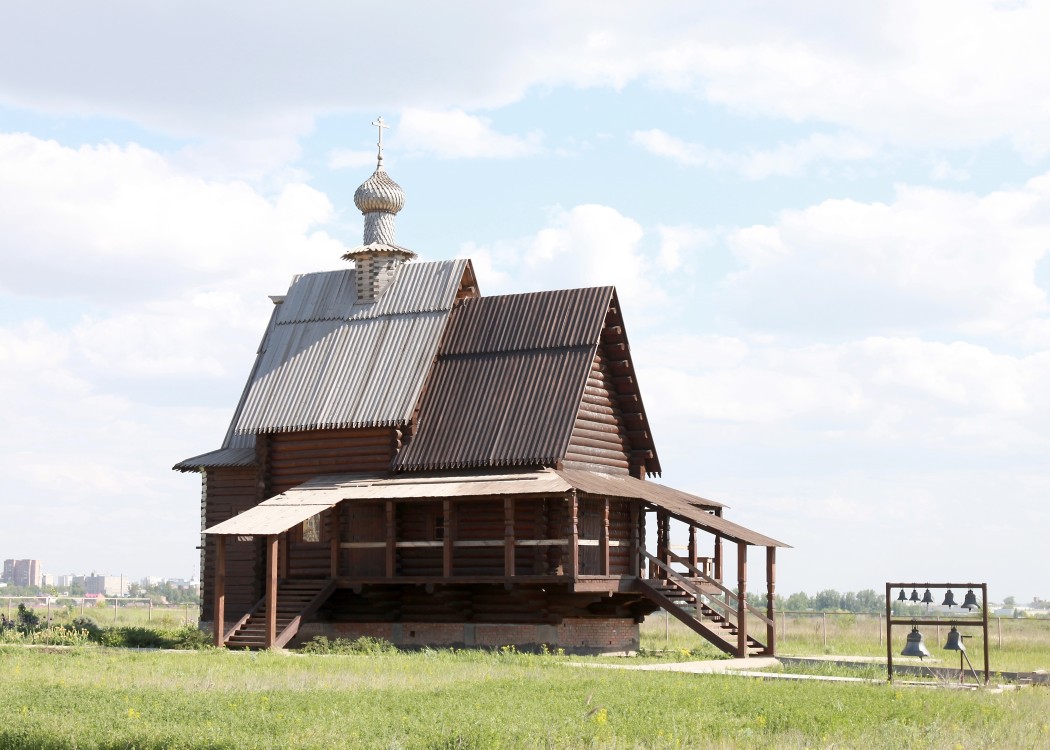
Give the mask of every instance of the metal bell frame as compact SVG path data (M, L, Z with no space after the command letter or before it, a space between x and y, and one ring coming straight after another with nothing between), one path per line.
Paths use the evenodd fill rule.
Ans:
M906 625L911 627L902 655L924 658L930 654L918 629L919 625L952 626L945 646L945 650L960 651L960 675L964 658L969 665L969 658L962 640L963 636L958 629L968 627L981 627L983 637L984 675L983 684L987 685L990 679L988 640L988 613L987 608L988 592L986 583L944 583L888 582L886 586L886 636L888 681L893 681L893 649L892 634L894 625ZM919 617L893 616L893 601L925 602L927 606L934 601L931 589L946 590L942 606L957 606L952 589L963 589L968 591L960 608L970 611L980 609L980 617L968 617L960 612L961 617L936 618L928 616ZM970 670L981 685L979 674L970 664ZM892 589L901 589L896 599L892 595ZM918 594L920 588L926 590L921 600ZM976 589L980 589L981 599L978 605ZM911 596L905 596L906 589L911 589Z

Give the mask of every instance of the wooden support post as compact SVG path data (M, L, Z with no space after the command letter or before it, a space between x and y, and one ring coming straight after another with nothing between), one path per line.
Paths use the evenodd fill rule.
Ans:
M569 510L569 558L570 574L574 579L579 575L579 537L578 514L578 499L576 489L571 489L568 500Z
M603 507L603 521L600 540L601 569L600 574L606 576L610 575L610 546L609 542L610 524L610 502L608 497L605 497Z
M278 571L278 563L280 552L279 535L268 535L267 540L267 570L265 648L272 648L276 640Z
M339 564L341 533L340 518L340 504L337 504L331 508L329 517L330 523L330 577L334 579L338 577L339 573Z
M640 553L644 550L647 542L646 535L646 510L640 506L640 501L634 501L639 508L638 519L638 541L639 553L636 557L636 563L638 570L638 575L648 577L646 569L648 566L648 561L644 562Z
M738 658L748 658L746 595L747 579L747 545L743 542L738 542L738 590L737 613L737 634Z
M892 627L893 623L891 589L890 584L886 582L885 591L886 621L886 635L887 663L888 681L892 683L893 677L893 657L892 634Z
M290 562L289 558L291 545L290 544L290 532L287 531L282 534L284 542L283 549L279 557L279 562L280 568L279 577L283 580L287 580L289 576L289 572Z
M385 573L387 578L391 578L395 577L396 571L396 526L395 507L393 501L388 500L385 505L386 513L386 526Z
M629 562L627 574L633 576L640 576L640 551L639 547L640 529L640 522L639 501L635 499L629 500L630 516L629 555Z
M775 602L776 554L776 547L767 545L766 550L767 607L766 614L770 621L766 627L766 637L767 655L774 656L776 652Z
M665 513L663 522L660 523L660 527L664 529L664 554L663 559L666 566L664 569L664 579L668 578L667 570L671 565L671 514Z
M690 564L694 569L698 568L698 558L696 534L696 527L690 524L688 532L688 555ZM690 572L690 576L695 576L695 573Z
M452 576L453 566L453 535L452 502L444 499L443 504L444 532L443 545L443 577L448 578Z
M665 523L666 514L661 510L657 510L656 517L656 539L657 545L656 558L662 562L666 562L665 559L667 540L665 536ZM654 576L650 570L650 577L661 578L665 577L663 569L658 567Z
M514 576L515 572L515 546L514 523L514 500L510 497L504 498L504 519L505 523L504 544L505 559L504 564L505 572L505 576L510 577Z
M990 676L989 650L988 643L988 596L986 583L981 583L982 599L981 605L982 613L983 647L984 653L984 671L985 685L988 684ZM999 641L1000 649L1002 644L1001 637L1001 621L1000 619Z
M213 616L214 620L214 646L219 647L223 646L225 631L225 593L226 559L225 547L226 537L222 535L216 535L215 541L216 568Z
M723 582L723 550L722 537L716 534L714 545L714 576L715 580L721 583Z

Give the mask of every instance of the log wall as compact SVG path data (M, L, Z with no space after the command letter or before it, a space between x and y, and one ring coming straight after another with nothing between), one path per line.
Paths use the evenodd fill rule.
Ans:
M227 620L237 620L250 609L261 597L259 566L264 557L261 541L229 537L226 546L225 616ZM210 527L250 508L256 504L257 488L255 467L243 468L213 468L202 473L205 527ZM204 535L202 586L202 621L213 620L215 554L216 544L213 536Z
M626 432L618 395L609 363L602 347L598 347L589 375L564 460L566 468L578 468L620 474L628 474L630 470L630 445Z
M362 472L387 472L399 445L398 431L394 428L369 428L365 429L326 430L272 433L267 436L267 452L269 496L277 495L320 474Z

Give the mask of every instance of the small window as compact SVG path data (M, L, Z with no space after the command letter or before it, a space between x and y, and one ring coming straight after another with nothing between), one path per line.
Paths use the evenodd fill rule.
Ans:
M445 521L443 515L439 514L434 518L434 532L433 537L435 541L443 541L445 537Z
M302 523L301 532L301 540L304 542L321 542L321 522L320 513L307 519Z

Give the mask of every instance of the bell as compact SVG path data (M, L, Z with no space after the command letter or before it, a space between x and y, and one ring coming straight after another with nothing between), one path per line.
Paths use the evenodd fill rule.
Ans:
M907 600L906 594L904 589L901 589L900 593L897 599L897 601L901 601L902 602Z
M962 607L968 610L979 608L976 597L972 589L967 592L964 598L964 601Z
M922 603L929 605L934 601L931 593L929 589L926 589L922 599Z
M953 592L950 590L948 590L942 603L942 606L952 607L956 605Z
M912 632L908 633L906 647L902 650L901 655L906 656L916 656L922 659L931 655L924 643L922 634L913 626Z
M953 625L947 637L946 643L943 649L948 650L965 652L966 650L962 638L962 634Z
M914 602L918 602L919 600L919 596L916 589L913 589L909 598L910 601Z

